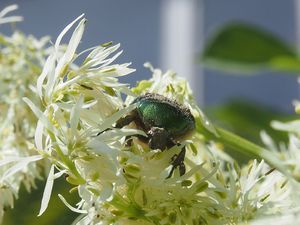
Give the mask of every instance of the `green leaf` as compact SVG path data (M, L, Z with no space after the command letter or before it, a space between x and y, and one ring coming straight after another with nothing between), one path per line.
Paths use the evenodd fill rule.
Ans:
M41 197L42 197L45 185L45 180L36 180L36 187L29 194L24 185L20 187L20 191L18 200L16 200L13 209L9 209L5 212L4 217L3 225L17 225L15 224L30 225L34 224L36 225L67 224L71 224L75 220L78 215L77 213L71 211L63 204L57 194L61 194L67 198L69 203L73 205L80 201L78 194L68 192L73 187L67 183L62 176L55 181L55 185L52 191L52 196L50 200L50 203L45 213L41 216L37 217L40 208L41 202Z
M220 29L205 47L202 55L201 60L206 66L226 71L242 73L257 72L261 70L278 70L292 72L300 72L300 59L297 55L296 51L274 35L260 28L251 25L239 23L231 23Z

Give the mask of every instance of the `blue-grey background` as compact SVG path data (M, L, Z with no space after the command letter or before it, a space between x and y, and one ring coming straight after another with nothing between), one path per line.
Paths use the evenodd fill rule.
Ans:
M288 42L293 46L296 42L296 33L295 1L253 0L228 0L224 1L212 0L205 0L205 36L211 34L217 26L233 20L243 21L258 25L274 33L284 40ZM225 100L229 97L247 97L280 109L291 112L293 108L291 100L298 98L298 85L296 77L290 74L274 73L263 73L263 76L245 77L221 76L221 73L214 71L205 71L205 86L207 89L205 101L209 104Z
M161 5L163 0L85 0L0 0L0 9L10 4L17 3L20 7L16 14L24 16L25 21L17 25L21 30L39 37L49 34L55 39L62 29L71 21L79 15L84 12L89 22L80 48L82 49L112 40L116 43L121 42L124 53L118 62L133 62L132 67L137 69L136 73L125 79L133 84L138 80L150 77L150 72L142 66L145 61L149 61L156 67L160 67L161 27ZM250 76L241 78L236 76L225 76L220 72L204 70L204 101L206 105L218 104L232 98L245 97L274 107L282 110L291 112L293 108L291 102L298 97L298 86L295 76L276 73L265 73L261 76ZM204 31L201 35L206 38L219 26L233 20L241 20L259 25L271 31L292 44L296 42L296 29L294 1L254 0L228 0L224 1L216 0L204 0ZM2 32L8 32L7 26L1 26ZM195 88L195 92L203 92Z

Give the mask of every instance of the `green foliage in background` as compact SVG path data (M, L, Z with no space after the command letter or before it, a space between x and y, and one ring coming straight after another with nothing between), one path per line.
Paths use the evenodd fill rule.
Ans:
M300 59L295 49L290 46L282 40L271 33L262 28L244 23L229 23L221 28L208 40L200 59L201 63L211 68L241 74L247 73L249 74L261 71L262 70L274 70L292 72L300 72Z
M46 213L39 217L37 216L40 208L45 182L44 180L37 182L37 188L30 193L27 192L24 187L21 187L20 194L20 198L16 201L13 209L7 209L4 218L3 225L43 225L55 225L72 224L72 223L78 215L78 214L71 211L64 205L57 195L60 193L64 195L73 206L80 200L78 195L76 193L69 193L70 185L62 178L57 180L54 186L53 197L50 202L49 208Z
M294 75L300 72L300 58L297 53L296 49L282 40L274 34L261 27L250 24L238 22L233 22L220 27L206 42L204 49L199 58L199 62L208 68L215 69L225 72L230 75L253 75L265 70L280 71L287 72ZM282 131L274 130L270 125L272 120L284 121L293 120L298 117L289 115L267 106L254 102L248 99L239 99L230 101L222 105L206 108L207 115L220 126L230 130L255 143L262 144L260 133L262 130L269 134L278 143L287 143L288 139L288 135ZM235 157L240 162L245 162L249 159L242 155L229 150L229 153Z

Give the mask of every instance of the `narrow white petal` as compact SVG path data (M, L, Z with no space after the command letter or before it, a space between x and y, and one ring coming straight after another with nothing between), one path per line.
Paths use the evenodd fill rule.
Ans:
M35 156L26 157L22 158L21 157L18 163L17 163L13 166L7 170L5 172L1 178L1 182L2 181L13 175L18 172L24 169L28 164L32 162L37 161L43 158L43 157L39 155L35 155Z
M68 45L68 47L65 54L65 59L68 63L69 62L71 61L76 50L80 42L85 28L85 24L87 20L86 19L82 19L78 25L73 33Z
M2 10L1 9L0 16L1 17L3 17L7 14L12 11L14 11L18 9L18 5L16 4L12 4L14 5L10 5L6 7Z
M42 92L43 84L45 79L52 70L53 72L55 65L55 55L53 54L51 54L47 59L42 72L40 76L38 77L37 84L37 91L40 97L42 98Z
M30 102L32 101L25 97L23 99L31 109L36 116L41 121L45 127L52 131L53 131L53 128L50 122L44 114L35 106L33 102Z
M54 179L56 179L60 177L64 174L65 174L67 170L63 170L55 174L54 175Z
M0 167L10 163L13 162L15 162L21 159L18 157L5 157L5 159L1 160L0 161Z
M72 134L75 135L77 130L77 128L80 118L80 113L83 103L84 100L82 94L79 99L72 109L71 112L70 119L70 123Z
M72 84L77 82L81 79L83 78L80 76L76 76L78 77L75 77L63 83L59 84L56 88L56 90L59 90L71 85Z
M53 186L54 180L54 165L52 165L50 169L48 177L46 183L42 199L41 206L38 216L40 216L44 213L48 206L49 201L50 199Z
M124 51L121 51L117 53L112 57L102 62L105 63L100 67L104 67L110 64L118 58L123 52Z
M65 53L61 59L59 61L57 66L55 70L55 77L58 77L65 66L71 62L82 37L84 31L86 20L87 19L82 19L78 25L73 33L68 45L67 49Z
M118 152L118 151L112 148L111 148L106 144L105 143L95 139L92 139L87 145L93 152L99 155L106 155L110 157L112 159L116 159Z
M12 16L10 17L0 18L0 24L10 23L19 22L23 21L23 17L21 16Z
M65 27L61 33L59 35L55 43L55 48L58 49L61 41L63 37L74 24L85 15L83 14L80 15L80 16L75 19L75 20Z
M77 213L86 214L87 212L87 210L81 210L74 207L70 205L62 195L58 194L58 196L65 205L72 211Z
M35 133L35 144L37 149L39 150L43 150L43 131L44 127L42 122L39 120L37 123L37 125Z

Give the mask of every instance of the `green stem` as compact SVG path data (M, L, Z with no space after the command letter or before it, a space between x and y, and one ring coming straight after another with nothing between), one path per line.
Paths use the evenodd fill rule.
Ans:
M110 203L115 207L120 210L125 212L131 217L144 219L144 212L141 208L137 207L133 204L131 204L127 201L121 196L117 193L114 196L113 200Z
M229 147L233 150L241 153L254 156L259 159L263 159L265 161L271 166L275 168L285 175L292 178L297 179L297 177L292 174L283 164L273 153L262 147L239 136L233 133L215 126L216 134L209 131L201 124L200 127L198 122L197 131L203 135L208 139L223 143L225 146Z

